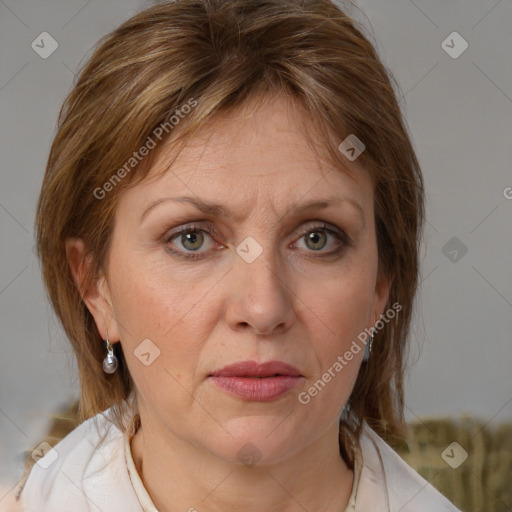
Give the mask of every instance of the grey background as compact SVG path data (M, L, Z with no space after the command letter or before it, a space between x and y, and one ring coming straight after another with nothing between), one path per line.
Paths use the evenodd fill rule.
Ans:
M425 178L427 193L427 220L422 266L422 283L411 343L413 366L407 381L406 418L469 414L493 424L512 419L512 264L512 200L505 197L512 184L512 28L512 0L361 0L357 4L365 14L345 3L347 11L373 29L373 39L386 65L391 69L403 92L403 106ZM84 63L96 41L150 2L83 0L1 0L0 5L1 60L0 65L1 152L0 225L0 314L0 509L20 476L23 451L39 442L49 424L49 415L78 394L73 356L45 298L33 245L34 210L60 106L73 83L75 71ZM59 43L58 50L44 60L30 47L33 40L45 30ZM455 30L470 44L467 50L455 60L446 53L440 44Z

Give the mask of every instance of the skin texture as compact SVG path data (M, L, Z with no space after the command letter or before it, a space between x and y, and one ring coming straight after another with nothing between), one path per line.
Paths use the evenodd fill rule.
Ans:
M112 243L104 274L85 300L101 334L108 330L111 343L121 342L137 392L142 426L130 443L137 468L159 511L235 511L345 511L354 476L339 454L338 419L354 385L362 359L362 350L305 406L298 401L299 393L307 390L385 310L391 280L377 277L378 260L373 207L373 186L369 174L355 163L356 179L322 161L304 138L302 127L306 121L287 97L277 97L243 115L238 111L220 114L196 134L168 172L159 177L152 176L123 193L118 206ZM303 377L296 388L272 402L253 402L234 397L215 387L207 376L213 371L240 360L280 360L295 366ZM221 204L233 212L233 217L202 213L190 204L166 200L153 207L140 221L144 211L157 200L183 195ZM193 222L200 230L212 225L216 233L189 242L185 236L172 236L176 228ZM144 339L150 339L161 354L147 367L133 353ZM236 248L250 235L263 251L251 264L237 254ZM69 261L78 282L83 244L77 239L68 241ZM326 208L297 213L296 208L314 199L334 198L348 200ZM245 466L236 454L249 442L260 458L254 466ZM156 170L169 165L172 148L166 148L153 165ZM169 249L202 256L196 260L186 260L170 253ZM320 228L324 225L349 237L345 243ZM317 233L317 238L308 242L307 232ZM360 211L350 201L360 204Z

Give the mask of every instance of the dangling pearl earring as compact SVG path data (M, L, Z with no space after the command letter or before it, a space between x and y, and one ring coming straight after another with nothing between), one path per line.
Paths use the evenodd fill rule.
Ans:
M103 371L108 374L112 374L115 373L118 367L118 358L114 355L113 348L109 341L108 336L108 331L106 331L107 354L103 361Z

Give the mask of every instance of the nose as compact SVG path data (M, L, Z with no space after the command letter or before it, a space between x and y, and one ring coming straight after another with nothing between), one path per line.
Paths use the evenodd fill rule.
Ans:
M230 292L226 314L228 325L234 330L240 332L250 332L261 335L269 335L289 329L295 319L294 305L296 298L293 292L288 274L276 260L271 248L265 248L259 257L250 263L239 257L235 259L234 268L228 275Z

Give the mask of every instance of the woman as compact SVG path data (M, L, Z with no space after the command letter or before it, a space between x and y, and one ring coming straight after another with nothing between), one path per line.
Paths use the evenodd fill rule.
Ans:
M423 219L423 181L387 72L367 39L330 0L179 0L154 6L131 18L101 42L65 102L48 162L37 212L38 247L49 296L76 353L80 374L82 424L35 464L20 495L26 511L302 511L453 511L457 510L409 467L384 443L405 436L403 409L403 362L418 276L418 249Z

